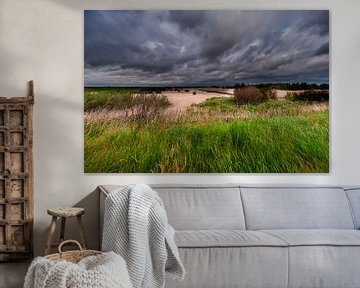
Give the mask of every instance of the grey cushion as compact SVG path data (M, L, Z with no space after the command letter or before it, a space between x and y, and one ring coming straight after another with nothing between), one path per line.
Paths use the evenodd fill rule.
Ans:
M356 229L360 229L360 188L355 188L357 189L350 189L346 190L347 195L350 202L353 214L356 227Z
M199 187L163 188L157 188L153 188L158 192L163 201L168 218L169 223L177 230L194 230L198 229L207 230L224 230L229 229L240 230L245 229L245 224L239 188L203 188Z
M286 288L288 281L288 247L214 247L210 248L179 248L180 255L187 273L185 279L181 282L173 280L169 277L166 281L165 288L227 288L231 287L236 288Z
M224 247L235 246L239 247L260 246L277 246L284 247L288 246L286 242L278 238L263 232L257 231L231 230L184 230L182 231L177 231L175 235L175 240L178 247Z
M360 247L355 246L296 246L289 248L289 288L344 288L360 288Z
M241 188L241 195L243 203L247 229L252 230L279 229L314 229L318 228L331 229L354 229L354 225L348 200L345 191L340 188L313 188L309 187L303 188L281 188Z
M343 229L335 230L319 230L268 230L264 232L283 240L289 244L289 287L296 288L306 287L327 288L352 287L360 287L360 231Z
M186 185L171 186L159 185L151 185L154 190L156 190L163 201L169 222L176 230L194 230L198 229L209 230L224 230L228 229L241 230L245 230L245 223L240 194L240 190L238 186L226 186L210 187L202 185L196 185L192 186ZM124 186L118 185L102 185L101 189L109 193Z
M291 246L312 245L319 246L323 245L340 246L360 246L360 231L356 230L340 229L309 229L305 230L265 230L261 231L278 238L284 241ZM360 265L360 258L359 263Z

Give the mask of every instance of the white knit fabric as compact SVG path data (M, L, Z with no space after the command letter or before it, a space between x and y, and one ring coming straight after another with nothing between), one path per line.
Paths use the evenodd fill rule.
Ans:
M104 225L102 247L103 251L113 251L121 255L126 261L131 281L134 288L161 288L165 286L165 271L170 274L173 278L181 280L185 277L185 272L179 256L178 249L174 241L174 229L168 224L165 210L164 210L162 201L156 191L152 190L149 186L142 184L137 185L131 185L113 192L106 198L105 203Z
M57 261L50 260L43 257L37 257L31 264L25 278L24 288L86 288L90 287L105 288L132 288L132 287L124 259L119 255L112 252L108 252L101 255L86 257L77 264L69 262L63 260Z

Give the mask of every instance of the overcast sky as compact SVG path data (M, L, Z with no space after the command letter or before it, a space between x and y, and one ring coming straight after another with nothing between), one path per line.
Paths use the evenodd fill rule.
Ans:
M329 83L329 11L168 11L85 11L85 86L97 85L136 86L159 85L230 85L235 83L284 82L302 82Z

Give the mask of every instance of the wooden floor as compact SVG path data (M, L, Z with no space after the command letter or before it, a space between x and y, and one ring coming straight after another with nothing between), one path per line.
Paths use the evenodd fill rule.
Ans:
M28 266L30 265L30 262L16 262L14 263L0 263L0 287L13 288L22 288L23 286L24 278L26 274Z

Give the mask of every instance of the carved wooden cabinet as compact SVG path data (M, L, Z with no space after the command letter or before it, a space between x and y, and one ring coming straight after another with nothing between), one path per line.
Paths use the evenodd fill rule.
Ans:
M33 169L32 148L33 140L32 117L34 100L33 83L31 80L30 85L30 95L26 97L0 97L0 261L7 261L28 258L33 256L32 237L33 215Z

